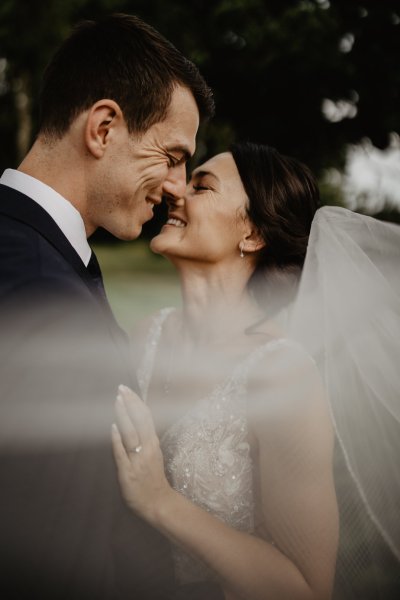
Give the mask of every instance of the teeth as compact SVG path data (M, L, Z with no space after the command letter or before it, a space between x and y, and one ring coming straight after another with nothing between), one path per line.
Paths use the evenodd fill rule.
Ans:
M174 218L170 218L167 220L167 224L177 226L175 227L183 228L187 225L182 221L178 219Z

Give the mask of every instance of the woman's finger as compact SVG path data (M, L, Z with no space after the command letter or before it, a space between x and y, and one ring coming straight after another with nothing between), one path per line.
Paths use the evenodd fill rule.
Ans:
M111 429L112 447L115 461L119 472L124 471L130 468L130 463L128 455L124 447L120 433L116 424L113 424Z
M126 409L136 430L141 441L145 441L155 435L155 431L152 417L148 408L135 392L126 386L120 385L118 389L119 393L124 399Z
M116 415L116 421L123 445L127 453L127 454L141 443L138 433L129 415L123 398L119 395L117 398L115 405Z

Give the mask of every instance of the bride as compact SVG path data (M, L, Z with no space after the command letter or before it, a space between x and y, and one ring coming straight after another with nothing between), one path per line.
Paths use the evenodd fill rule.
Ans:
M120 386L116 406L117 424L112 427L113 446L122 493L129 508L171 540L177 579L182 585L193 582L218 581L226 600L276 598L321 600L333 597L340 524L334 473L335 439L343 442L340 454L350 479L369 508L368 487L353 463L340 427L340 414L335 413L335 395L326 376L333 363L327 354L318 311L325 310L315 295L319 290L315 277L308 287L307 265L312 259L312 249L308 250L305 270L298 286L312 226L320 232L324 209L318 210L319 196L315 179L304 165L265 146L238 143L230 151L213 157L194 171L182 200L169 200L168 222L151 242L152 250L168 258L179 271L183 300L181 309L164 308L141 327L134 340L141 398L124 386ZM376 516L372 508L366 516Z

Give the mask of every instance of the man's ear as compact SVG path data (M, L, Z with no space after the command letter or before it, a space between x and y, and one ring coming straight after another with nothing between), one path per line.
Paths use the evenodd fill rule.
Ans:
M102 157L110 141L113 131L117 127L122 124L124 120L122 110L116 102L110 99L101 99L91 106L87 116L84 135L87 148L92 155L96 158Z

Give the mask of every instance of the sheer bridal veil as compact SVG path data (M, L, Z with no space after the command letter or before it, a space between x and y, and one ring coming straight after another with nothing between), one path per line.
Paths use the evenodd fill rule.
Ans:
M323 207L317 211L312 226L306 258L297 295L288 320L288 336L300 342L317 363L329 401L336 434L338 460L336 477L342 526L340 555L343 583L350 589L341 591L337 598L390 598L385 587L388 578L397 579L396 590L400 580L400 279L400 227L338 207ZM349 579L365 582L371 594L361 596ZM376 585L375 595L371 590Z

